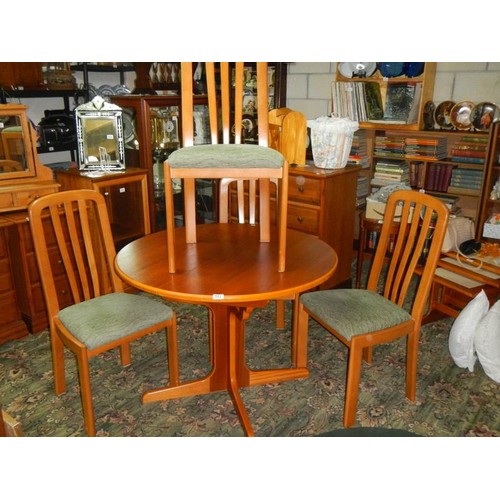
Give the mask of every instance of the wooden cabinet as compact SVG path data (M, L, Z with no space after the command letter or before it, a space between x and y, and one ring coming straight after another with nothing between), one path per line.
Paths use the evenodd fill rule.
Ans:
M95 172L83 172L77 169L58 170L56 174L61 190L82 189L93 189L104 195L107 201L107 206L111 224L114 241L117 248L121 247L132 240L150 233L150 225L148 199L147 170L130 167L123 171L95 176Z
M42 287L34 250L30 228L24 211L23 213L11 213L4 217L11 222L7 228L8 236L8 244L13 278L17 296L17 303L23 319L28 327L29 332L34 333L39 332L48 327L48 321ZM62 278L58 280L58 296L64 306L69 306L73 302L69 292L69 284ZM59 262L60 258L55 249L52 256L55 262ZM47 236L50 240L50 230ZM54 243L56 236L52 236Z
M19 338L25 336L28 332L26 325L22 319L21 312L17 304L17 299L10 259L8 244L8 236L7 229L13 224L10 220L0 217L0 309L2 312L0 316L0 344L8 340Z
M496 227L489 225L488 221L494 214L500 214L500 120L493 123L490 132L487 161L484 176L484 183L480 210L476 226L476 239L483 237L494 242L500 240L500 224Z
M353 254L353 244L355 220L357 177L361 167L351 166L341 169L330 170L320 169L310 165L306 167L290 167L289 179L288 227L316 235L331 246L336 251L338 258L338 266L332 277L320 287L329 288L341 286L350 286L351 280L351 269Z
M419 87L418 96L418 100L415 110L416 122L405 124L387 123L382 126L389 128L404 128L408 130L421 130L424 128L423 117L423 112L426 101L432 101L433 95L436 67L436 62L426 62L422 73L415 77L410 78L404 75L396 77L383 77L378 68L373 74L366 78L348 78L339 71L341 63L337 65L336 82L340 83L361 84L368 83L375 86L380 89L381 105L383 111L386 111L388 88L392 85L399 84ZM336 116L349 116L350 118L360 122L360 126L364 128L376 128L380 126L380 120L374 121L368 121L360 119L359 113L356 112L356 101L364 100L364 92L361 86L359 91L352 85L350 85L343 97L350 97L345 99L343 109L349 112L340 114ZM335 96L335 82L334 85L334 98L332 102L334 112L336 111ZM356 113L355 117L352 113Z

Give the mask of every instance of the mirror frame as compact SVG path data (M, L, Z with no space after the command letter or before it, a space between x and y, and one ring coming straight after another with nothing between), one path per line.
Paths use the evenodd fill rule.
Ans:
M22 133L22 137L25 161L25 168L23 171L7 172L0 173L0 181L7 180L28 178L36 176L35 160L34 155L34 148L36 148L35 133L34 128L28 120L26 112L27 106L19 104L0 104L0 116L15 116L19 117L20 125Z
M77 143L79 166L80 170L125 170L125 150L124 145L122 109L118 106L107 102L98 95L91 101L75 108L75 113L77 137ZM100 158L96 158L96 161L88 159L85 127L86 123L96 119L104 120L108 119L113 125L116 147L117 158L103 162Z

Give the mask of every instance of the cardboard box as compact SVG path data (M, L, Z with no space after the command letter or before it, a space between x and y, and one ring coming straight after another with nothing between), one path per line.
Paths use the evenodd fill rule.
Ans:
M372 200L368 197L366 200L366 217L372 219L376 219L382 221L385 213L386 203L381 202ZM396 210L394 220L396 221L400 221L402 211L402 207L397 207ZM410 220L413 213L413 207L410 211L409 220Z

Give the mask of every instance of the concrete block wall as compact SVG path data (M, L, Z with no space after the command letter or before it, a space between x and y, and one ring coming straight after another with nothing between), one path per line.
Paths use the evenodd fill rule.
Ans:
M484 101L493 102L500 106L500 62L438 62L437 67L433 100L436 105L445 100L451 100L456 102L467 100L477 103ZM337 62L291 62L288 67L287 88L287 106L303 113L310 119L329 114L331 105L331 84L335 77Z

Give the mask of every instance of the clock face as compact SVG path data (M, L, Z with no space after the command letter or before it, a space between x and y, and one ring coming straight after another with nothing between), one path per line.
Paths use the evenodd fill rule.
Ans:
M170 133L170 132L174 131L175 127L173 122L169 120L166 124L166 131Z

